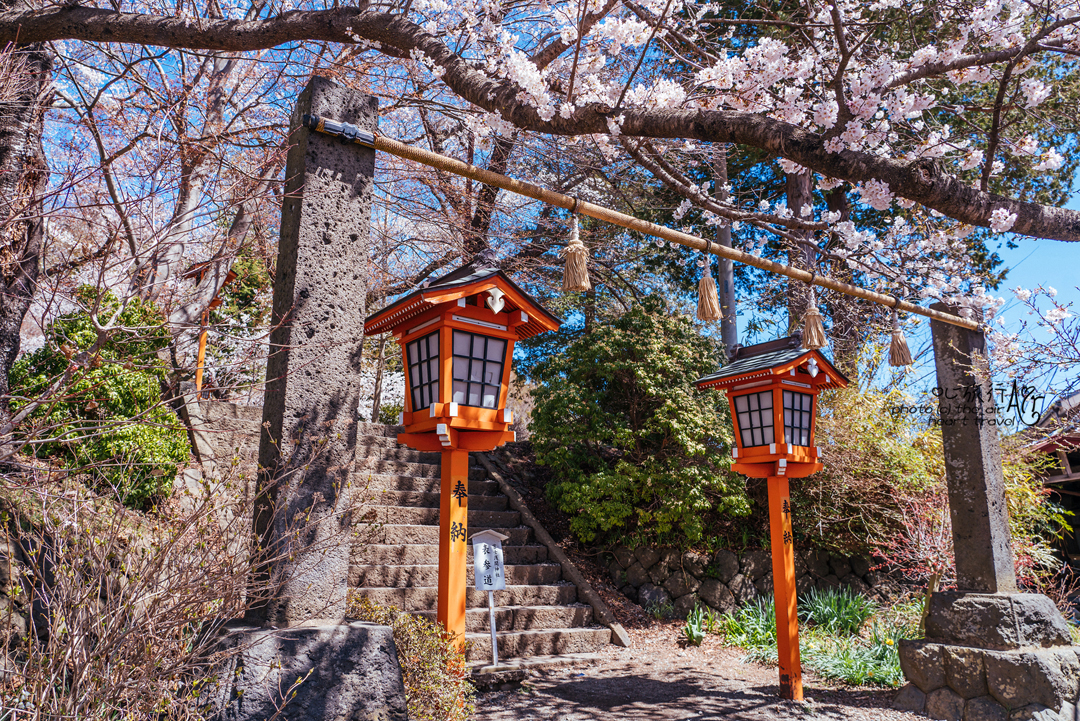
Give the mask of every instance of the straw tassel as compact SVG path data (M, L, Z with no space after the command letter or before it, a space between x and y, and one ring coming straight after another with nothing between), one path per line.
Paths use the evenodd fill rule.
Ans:
M803 318L803 337L802 348L807 349L819 349L825 347L827 344L822 317L816 306L815 293L811 285L808 297L809 301L808 308Z
M891 340L889 354L889 362L891 366L898 367L913 365L913 360L905 334L900 324L897 312L894 310L892 314L892 327Z
M579 237L579 228L578 217L575 213L573 217L571 237L568 245L562 252L565 260L563 280L563 292L589 291L591 287L587 269L588 251Z
M701 321L717 321L723 318L718 297L717 287L711 273L710 265L706 265L698 287L697 319Z

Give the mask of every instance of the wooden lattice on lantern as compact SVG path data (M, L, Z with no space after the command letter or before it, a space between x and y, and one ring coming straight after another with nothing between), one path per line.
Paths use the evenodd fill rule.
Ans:
M768 479L769 514L781 697L800 701L803 697L798 636L798 621L794 566L794 540L788 479L805 477L823 468L816 439L817 396L822 390L847 386L848 381L819 350L803 349L801 335L747 347L736 347L731 363L695 382L699 388L714 388L726 391L735 428L735 441L733 470L751 477Z
M514 343L560 326L562 321L537 303L486 258L481 258L413 291L365 320L365 335L391 332L401 347L406 380L405 406L402 415L403 432L397 435L398 442L420 451L441 451L439 571L437 620L463 644L465 628L466 588L466 547L468 516L468 452L490 450L515 439L512 414L506 407Z

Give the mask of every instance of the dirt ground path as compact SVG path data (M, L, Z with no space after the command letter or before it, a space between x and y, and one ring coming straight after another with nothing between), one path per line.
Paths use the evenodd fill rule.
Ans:
M777 669L743 662L740 650L723 647L715 637L709 637L700 648L678 646L680 623L657 623L649 627L629 630L634 644L626 649L609 646L598 660L582 666L556 668L532 674L520 690L482 693L478 697L475 721L518 721L548 719L559 721L610 721L632 719L646 721L703 721L714 719L729 721L761 721L777 719L865 719L869 721L918 721L921 717L890 709L895 689L851 689L825 683L811 675L804 676L805 701L800 704L778 700Z

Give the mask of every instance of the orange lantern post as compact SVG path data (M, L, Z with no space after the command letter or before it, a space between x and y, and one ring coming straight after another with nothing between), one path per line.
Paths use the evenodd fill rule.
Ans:
M424 285L365 320L365 335L391 332L402 349L406 381L405 407L401 418L406 430L397 437L398 442L416 450L442 452L437 620L464 643L466 596L466 561L468 521L468 452L491 450L516 438L509 428L513 418L506 406L514 342L560 327L562 321L540 305L483 256L449 274Z
M731 363L696 382L698 388L718 388L726 391L735 427L734 470L750 477L767 479L781 697L800 701L803 697L799 646L789 479L805 477L822 469L815 434L818 392L825 389L845 387L849 382L818 350L801 349L801 335L746 347L736 347Z

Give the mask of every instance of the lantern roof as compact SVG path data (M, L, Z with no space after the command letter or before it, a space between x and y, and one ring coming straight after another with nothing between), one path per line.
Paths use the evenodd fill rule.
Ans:
M836 369L824 354L817 350L801 348L802 338L798 333L789 337L745 347L736 346L732 355L732 361L715 372L699 379L695 383L699 388L723 387L753 379L766 379L790 374L806 364L813 358L824 379L816 384L821 389L845 387L850 382L840 371Z
M489 253L478 257L460 268L436 279L424 283L385 308L369 316L365 321L364 334L379 334L391 330L438 305L459 300L496 287L502 291L506 311L523 311L528 317L528 321L516 326L519 339L525 339L549 330L556 330L562 323L562 319L547 310L509 278L503 271L494 266L493 259Z

